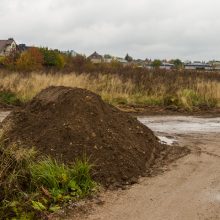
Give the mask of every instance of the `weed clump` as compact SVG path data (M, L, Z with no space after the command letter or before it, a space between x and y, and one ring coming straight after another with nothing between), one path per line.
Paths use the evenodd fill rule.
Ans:
M83 161L77 160L74 165L70 166L65 165L49 157L46 158L36 159L36 152L33 148L29 149L14 146L3 149L1 146L0 175L0 213L1 219L37 219L46 217L50 213L58 211L59 209L70 201L75 201L92 193L96 187L96 183L90 177L91 166L85 158Z
M85 196L92 191L95 185L90 176L91 166L86 160L83 161L77 160L73 166L68 166L63 163L59 163L55 160L49 157L39 162L31 164L29 168L30 168L31 179L33 180L32 185L36 187L40 186L48 189L50 194L55 196L54 199L57 200L61 199L62 195L69 194L73 196L81 197Z
M1 104L14 105L18 105L20 104L20 100L19 99L16 95L16 94L13 93L8 91L0 91L0 104L3 103Z
M206 106L207 107L216 107L218 102L216 98L212 97L206 97L205 95L203 96L193 90L188 89L184 89L184 90L179 91L178 95L178 99L179 105L184 107L187 109L191 110L194 108L192 107L197 107L201 108Z

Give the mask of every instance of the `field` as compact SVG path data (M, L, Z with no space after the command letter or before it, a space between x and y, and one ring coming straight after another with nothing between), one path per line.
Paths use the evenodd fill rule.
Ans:
M135 69L133 73L130 71L116 74L92 73L59 73L33 72L29 74L22 74L17 72L9 73L2 71L0 73L1 82L0 83L0 100L9 104L17 103L17 101L26 102L33 98L38 92L47 87L52 85L56 86L59 85L83 88L90 90L100 95L106 101L114 105L122 104L129 105L177 106L185 109L192 110L193 108L214 107L220 107L220 74L212 72L199 72L165 71L158 70L152 71L144 71Z

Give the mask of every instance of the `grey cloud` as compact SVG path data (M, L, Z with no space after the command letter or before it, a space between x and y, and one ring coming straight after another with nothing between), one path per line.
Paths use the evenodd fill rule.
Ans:
M109 53L124 56L127 52L138 58L171 58L178 57L184 59L199 59L203 60L216 59L220 59L218 52L220 49L219 40L220 28L220 15L218 11L220 4L219 0L186 0L182 1L174 0L138 0L136 1L130 0L40 0L36 1L32 0L0 0L0 25L1 27L0 38L14 37L20 43L24 42L32 45L47 46L60 49L74 49L82 53L88 54L96 50L101 53Z

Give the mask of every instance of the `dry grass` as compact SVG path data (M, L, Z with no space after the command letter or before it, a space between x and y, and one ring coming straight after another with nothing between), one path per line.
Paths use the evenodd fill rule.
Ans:
M128 97L133 94L134 86L129 80L124 84L119 77L115 77L106 75L100 75L95 79L91 79L91 77L87 74L76 75L75 73L69 74L57 74L33 73L27 76L22 76L17 73L7 74L0 73L0 79L1 77L0 86L1 90L11 91L16 94L19 99L23 101L27 101L31 99L40 91L45 88L49 86L66 86L84 88L90 90L99 94L103 96L103 97L112 96L113 98L118 96L121 97Z
M202 105L213 106L220 105L220 81L216 79L209 80L205 78L192 78L185 76L181 76L177 75L175 79L172 79L172 82L163 77L150 74L143 79L143 82L141 79L137 82L131 78L127 78L117 75L97 74L94 76L91 74L77 74L73 73L67 74L60 74L32 73L26 76L16 73L7 74L0 71L0 90L10 91L15 94L20 100L25 102L33 98L41 90L49 86L61 86L59 85L74 87L84 88L100 94L104 100L114 104L137 104L160 105L179 105L190 109L192 107Z

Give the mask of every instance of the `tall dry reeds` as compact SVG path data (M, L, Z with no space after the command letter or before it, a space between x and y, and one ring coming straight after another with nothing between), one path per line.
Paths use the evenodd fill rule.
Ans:
M220 81L218 75L213 76L211 72L209 77L205 72L204 75L198 74L179 73L169 72L157 72L142 73L134 75L106 74L83 74L71 73L67 74L57 73L56 74L35 72L25 75L17 73L12 73L8 74L0 71L0 91L9 91L15 94L17 98L24 102L29 100L37 94L41 90L49 86L66 86L84 88L92 91L101 95L103 99L113 104L135 104L158 105L176 105L188 108L195 106L200 106L204 105L209 106L213 106L220 105Z

